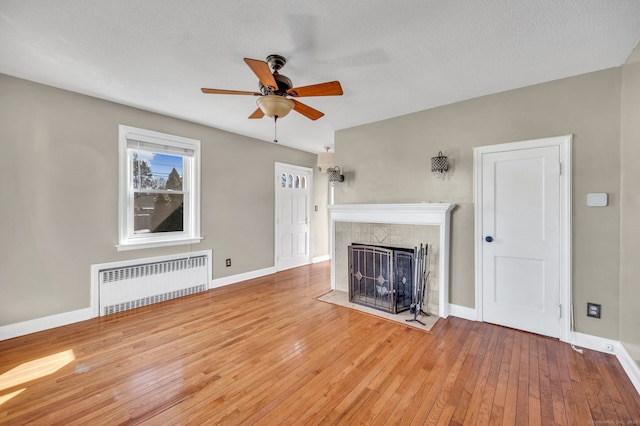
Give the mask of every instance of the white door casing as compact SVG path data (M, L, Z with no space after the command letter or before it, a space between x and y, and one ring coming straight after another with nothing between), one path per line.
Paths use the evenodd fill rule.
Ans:
M570 156L571 135L474 148L476 207L475 217L476 279L476 307L479 320L559 338L565 341L569 341L571 324L570 317L571 294L570 277Z
M275 192L276 196L275 205L275 266L278 271L308 264L311 262L310 251L310 211L311 207L312 169L305 167L280 163L276 163L275 172Z

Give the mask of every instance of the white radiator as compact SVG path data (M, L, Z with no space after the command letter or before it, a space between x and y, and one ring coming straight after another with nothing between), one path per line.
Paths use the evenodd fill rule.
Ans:
M93 275L97 275L97 288L94 297L94 302L99 308L99 316L107 315L208 290L211 267L211 250L206 252L190 253L168 257L149 258L126 262L92 265Z

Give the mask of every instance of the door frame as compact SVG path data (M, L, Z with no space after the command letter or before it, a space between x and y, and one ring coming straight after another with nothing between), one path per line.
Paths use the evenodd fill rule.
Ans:
M560 237L560 260L559 264L560 280L560 341L570 342L572 327L572 277L571 270L572 262L571 258L572 252L571 248L572 204L571 185L572 181L571 150L573 134L567 135L477 147L473 149L474 172L474 201L475 205L474 218L475 282L475 296L476 320L483 322L483 281L482 243L483 203L482 190L483 154L553 146L559 147L560 163Z
M307 264L312 263L312 257L311 250L313 246L312 238L313 220L313 216L311 210L313 193L313 168L285 163L279 162L275 162L274 178L274 265L275 271L280 271L280 268L278 258L280 243L280 225L278 222L279 193L280 185L280 168L283 167L309 172L309 179L307 185L307 189L309 192L309 196L307 200L307 211L309 216L308 255L308 259Z

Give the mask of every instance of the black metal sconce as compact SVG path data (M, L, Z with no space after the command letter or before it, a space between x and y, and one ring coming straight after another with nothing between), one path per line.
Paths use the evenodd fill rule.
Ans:
M439 151L438 156L431 158L431 172L439 176L443 176L447 172L449 168L447 157L443 155L442 151Z
M344 182L344 176L341 172L340 167L336 166L335 167L327 169L330 184L335 187L336 186L343 182Z

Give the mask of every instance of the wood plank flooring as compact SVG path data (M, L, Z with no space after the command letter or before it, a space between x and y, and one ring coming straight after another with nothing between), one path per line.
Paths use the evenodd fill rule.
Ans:
M640 424L640 398L614 356L587 350L581 355L560 341L497 326L454 318L440 319L430 333L314 299L329 290L330 263L326 262L295 269L139 309L0 342L0 425L220 424L296 425L301 424L423 425L524 424Z

